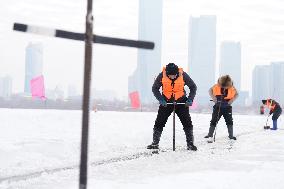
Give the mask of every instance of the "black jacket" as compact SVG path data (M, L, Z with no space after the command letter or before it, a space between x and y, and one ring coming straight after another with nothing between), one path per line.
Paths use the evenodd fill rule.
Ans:
M275 105L275 108L272 110L270 110L269 114L271 114L275 111L277 111L282 110L279 104L279 103L274 100L272 100L272 105Z

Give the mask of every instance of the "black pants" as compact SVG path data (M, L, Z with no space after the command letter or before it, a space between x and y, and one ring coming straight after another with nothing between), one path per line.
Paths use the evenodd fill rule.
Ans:
M276 107L278 108L275 108L274 112L273 110L272 120L277 120L281 114L282 112L282 111L281 107Z
M182 123L184 132L185 132L187 145L191 144L194 142L193 131L193 127L191 119L189 112L189 108L184 105L185 104L175 105L176 108L175 111L181 122ZM173 111L174 106L173 105L167 105L167 107L164 107L160 105L154 127L154 131L162 133L163 129L164 128L169 116L170 116Z
M215 105L213 107L213 111L212 116L211 123L210 125L214 127L216 127L216 125L220 118L223 116L225 120L227 126L231 126L233 125L232 110L232 106L228 106L219 108L219 106ZM219 113L219 117L218 115Z

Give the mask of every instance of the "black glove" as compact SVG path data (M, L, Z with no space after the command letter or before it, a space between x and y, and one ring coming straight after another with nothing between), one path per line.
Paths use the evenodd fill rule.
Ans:
M167 103L164 98L163 98L159 100L159 104L164 107L168 106L167 105Z
M187 99L186 103L185 101L185 106L187 107L192 106L193 102L191 99Z

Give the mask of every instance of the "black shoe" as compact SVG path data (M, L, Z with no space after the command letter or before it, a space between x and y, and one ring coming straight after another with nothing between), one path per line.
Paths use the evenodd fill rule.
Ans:
M237 140L235 136L229 136L229 139L233 140Z
M187 146L187 150L197 151L197 147L196 146L195 147L193 143L189 143Z
M209 138L211 136L207 135L203 138Z
M159 149L159 144L151 144L147 146L147 149Z

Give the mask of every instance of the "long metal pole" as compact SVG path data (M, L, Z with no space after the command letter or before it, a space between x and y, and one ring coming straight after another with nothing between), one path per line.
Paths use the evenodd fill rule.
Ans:
M181 103L173 102L171 103L167 103L167 105L173 105L173 151L175 151L175 115L176 105L185 105L185 103Z
M92 54L93 32L93 26L92 5L92 0L88 0L87 5L86 25L85 38L85 56L84 77L84 83L83 104L82 125L81 147L80 171L79 189L86 189L87 187L87 175L88 153L88 146L89 124L89 110L90 88L91 82L92 60Z
M270 114L269 114L266 120L266 125L265 123L264 129L269 129L269 127L267 126L268 120L268 119L270 116Z
M174 102L173 105L173 151L175 151L175 114L176 102Z

